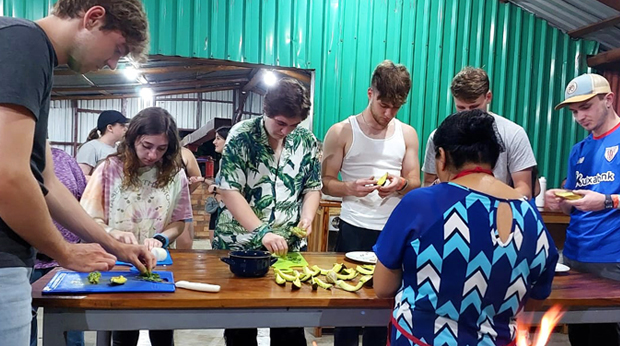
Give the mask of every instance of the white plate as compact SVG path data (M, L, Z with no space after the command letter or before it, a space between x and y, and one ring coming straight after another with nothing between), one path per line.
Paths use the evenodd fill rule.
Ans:
M563 264L559 263L556 264L555 272L568 272L570 269L571 268Z
M364 263L371 264L376 264L377 260L377 258L374 252L366 251L352 251L354 252L349 252L345 254L345 257L352 260Z

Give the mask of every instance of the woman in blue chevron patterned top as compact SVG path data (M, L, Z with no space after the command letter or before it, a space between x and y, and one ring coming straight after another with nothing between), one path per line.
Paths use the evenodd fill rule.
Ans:
M495 129L493 117L480 109L454 114L445 119L434 135L437 171L442 184L409 192L393 212L374 247L378 259L374 288L378 297L395 297L395 306L391 321L391 345L514 345L516 327L515 316L522 308L528 298L542 300L549 296L558 254L537 210L514 189L493 177L492 170L503 147Z

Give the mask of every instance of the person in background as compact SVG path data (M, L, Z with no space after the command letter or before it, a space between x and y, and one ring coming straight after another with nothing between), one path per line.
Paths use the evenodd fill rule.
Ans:
M576 200L567 200L557 197L556 193L565 190L553 189L547 190L545 197L545 206L552 210L561 211L570 216L570 220L566 230L566 238L563 251L563 260L571 269L592 274L620 282L620 179L614 179L620 174L618 150L620 146L620 119L613 107L614 94L611 90L609 83L604 77L596 74L584 74L573 79L566 87L564 101L555 107L556 110L568 106L575 121L590 133L587 138L574 145L568 159L568 168L565 188L583 197ZM606 324L581 324L569 325L569 340L573 346L596 346L620 345L620 326L616 322Z
M148 22L141 0L57 0L49 15L35 23L24 19L0 16L0 127L0 290L0 339L3 345L29 345L32 314L30 277L34 265L35 249L54 259L64 268L84 272L111 270L117 259L134 264L142 273L156 264L155 257L143 246L123 244L115 240L84 212L75 198L55 175L52 156L47 138L50 103L53 84L53 69L58 65L66 65L80 75L107 66L114 70L120 58L128 55L137 61L142 61L148 51ZM72 244L67 242L52 222L52 218L81 238L85 243Z
M217 220L220 210L221 198L217 191L217 188L219 184L219 170L217 171L215 181L209 185L208 192L213 195L212 199L208 199L207 203L205 203L205 208L207 208L210 213L209 228L209 234L211 242L213 242L214 232ZM223 126L216 129L216 134L213 142L216 154L222 154L230 128L229 126Z
M116 239L125 243L146 245L149 251L155 247L167 248L182 232L186 222L191 222L192 214L188 182L180 162L180 146L177 128L173 118L166 110L158 107L150 107L139 112L131 121L124 139L119 145L117 154L110 156L95 169L80 202L84 209ZM114 331L113 336L113 346L136 346L140 331ZM152 346L173 345L173 330L151 330L150 338Z
M487 111L493 97L490 87L489 77L483 69L470 67L465 67L453 78L450 88L456 107L456 111L479 109L487 112L495 118L497 130L502 141L506 145L506 150L500 154L497 164L494 169L495 177L505 183L514 187L528 198L535 197L531 194L538 188L532 186L532 182L537 182L536 178L532 179L532 169L537 165L535 157L525 130L517 124L503 117ZM429 186L438 178L435 169L435 149L433 145L433 132L428 138L424 163L422 169L424 173L424 186Z
M453 114L445 119L433 135L436 171L441 183L427 188L415 190L406 195L391 215L374 248L378 260L374 276L374 290L379 298L396 298L391 321L390 345L514 345L516 322L515 316L523 307L527 298L543 300L549 296L558 258L558 253L537 209L518 191L494 176L493 170L504 147L496 133L494 117L478 109Z
M97 122L97 127L92 130L88 135L87 142L79 147L76 157L78 163L85 176L89 178L97 163L106 158L110 155L116 153L116 145L122 138L126 132L128 119L119 112L114 110L105 110L99 116Z
M220 184L218 190L222 197L223 207L216 225L213 245L214 249L247 250L267 250L276 255L285 255L289 251L303 251L306 247L306 238L300 238L292 234L291 228L296 226L305 229L310 235L313 220L319 205L321 183L317 141L311 131L297 126L308 117L311 105L306 88L299 81L285 77L269 90L264 99L264 115L235 124L230 131L223 153L219 172ZM306 341L303 328L272 328L270 332L271 346L306 346ZM257 346L257 329L227 329L224 334L227 346Z
M188 179L189 183L190 194L194 192L205 179L203 178L196 159L192 151L185 147L181 147L182 165ZM176 244L176 249L192 249L194 236L194 225L193 221L185 222L185 229L177 239Z
M399 121L396 116L401 106L405 103L411 88L410 74L405 67L386 60L377 66L371 78L371 84L367 92L369 102L367 108L360 113L334 125L328 130L323 145L322 177L323 181L323 192L328 195L343 198L338 236L335 248L336 252L363 251L371 251L390 214L406 193L420 186L418 151L418 138L415 129ZM334 329L334 345L339 346L358 345L360 327L347 327ZM387 329L383 327L366 327L363 332L363 346L386 345ZM388 173L387 182L381 186L377 185L378 178ZM339 180L339 173L343 180Z
M51 148L55 175L59 180L73 195L75 199L79 201L86 186L86 180L82 171L74 158L62 150L55 148ZM58 262L41 253L37 253L33 272L30 280L32 284L53 269L58 266ZM84 346L84 335L82 331L67 331L66 336L67 346ZM71 243L76 243L80 242L80 238L70 231L55 221L54 224L63 236L65 240ZM30 346L36 346L38 337L37 318L36 311L38 307L33 307L33 317L31 327L31 333Z

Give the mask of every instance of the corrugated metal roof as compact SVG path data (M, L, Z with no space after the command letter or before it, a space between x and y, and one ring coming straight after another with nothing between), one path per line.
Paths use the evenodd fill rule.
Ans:
M551 25L565 32L565 33L620 15L620 12L609 7L596 0L510 0L510 2L545 20ZM585 36L584 38L599 42L603 48L607 50L620 47L620 25L616 25L598 31Z

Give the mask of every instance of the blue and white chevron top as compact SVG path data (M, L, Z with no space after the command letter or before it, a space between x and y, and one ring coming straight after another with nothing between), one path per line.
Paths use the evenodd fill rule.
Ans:
M450 182L415 190L407 194L391 215L374 248L379 260L386 268L403 270L402 285L396 296L392 322L398 325L392 327L391 346L414 345L403 333L411 335L429 345L507 345L514 339L516 328L514 317L523 306L527 298L544 299L550 294L558 253L538 211L525 200L503 200ZM496 212L500 202L509 203L513 216L511 235L504 244L496 230Z

